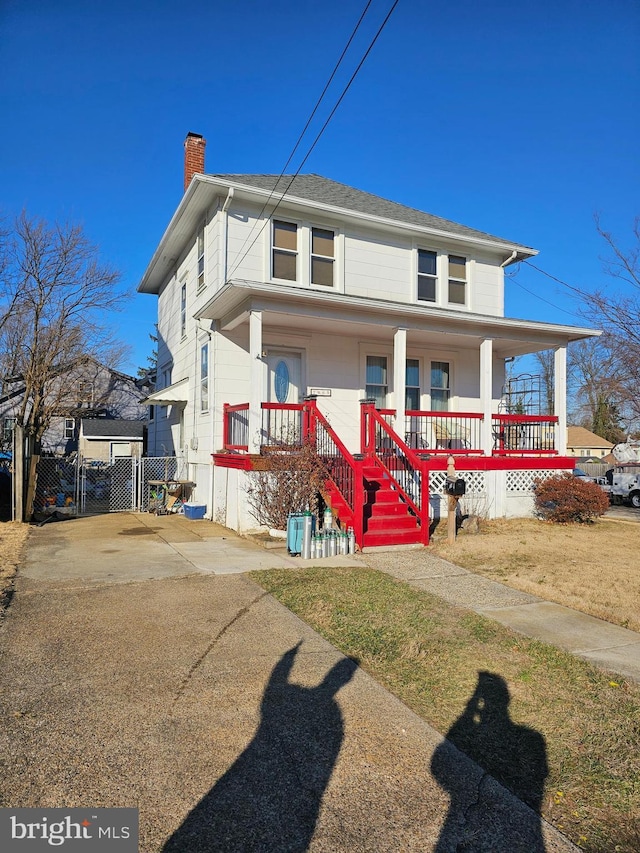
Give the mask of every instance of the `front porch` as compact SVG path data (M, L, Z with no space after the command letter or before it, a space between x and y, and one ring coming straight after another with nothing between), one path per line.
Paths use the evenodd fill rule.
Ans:
M341 527L353 527L358 547L419 543L427 545L432 517L441 516L446 493L447 458L454 457L458 475L467 480L467 502L473 511L493 516L529 514L534 480L559 470L572 470L575 461L558 453L558 416L492 414L488 426L482 413L433 412L410 410L399 415L393 410L376 408L372 401L363 400L360 406L360 452L351 453L319 408L314 396L298 404L261 403L259 428L251 443L252 423L250 404L224 405L224 447L213 455L214 466L247 472L264 467L269 450L294 454L302 444L312 444L324 464L326 476L324 497ZM527 511L515 507L519 502Z

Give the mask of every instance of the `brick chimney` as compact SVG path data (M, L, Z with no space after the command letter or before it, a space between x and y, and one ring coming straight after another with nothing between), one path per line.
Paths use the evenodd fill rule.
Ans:
M186 137L184 145L185 150L184 167L184 191L186 192L192 178L195 173L204 173L205 154L206 140L199 134L189 132Z

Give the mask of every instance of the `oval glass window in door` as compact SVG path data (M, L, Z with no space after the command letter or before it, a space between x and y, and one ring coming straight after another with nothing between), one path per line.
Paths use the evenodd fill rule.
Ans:
M280 403L285 403L289 394L290 378L288 366L282 359L276 366L274 373L274 389L277 401Z

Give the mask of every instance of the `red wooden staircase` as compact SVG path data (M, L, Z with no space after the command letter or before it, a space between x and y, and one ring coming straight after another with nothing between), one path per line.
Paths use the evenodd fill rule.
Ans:
M409 505L404 501L389 475L375 458L364 460L363 469L365 500L363 508L363 547L373 547L419 543L424 540L416 515L410 511Z
M359 457L350 454L316 406L313 400L305 405L306 421L305 432L323 461L328 475L325 485L325 496L342 527L353 527L359 548L421 543L427 545L429 536L428 479L425 463L406 445L380 416L373 405L363 405L362 453Z

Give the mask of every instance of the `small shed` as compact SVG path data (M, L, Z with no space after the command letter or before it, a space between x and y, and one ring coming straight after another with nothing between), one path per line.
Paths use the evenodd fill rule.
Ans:
M143 450L145 422L138 420L96 418L94 419L82 419L80 424L79 441L79 452L82 457L100 461L110 464L119 457L128 457L141 458Z

